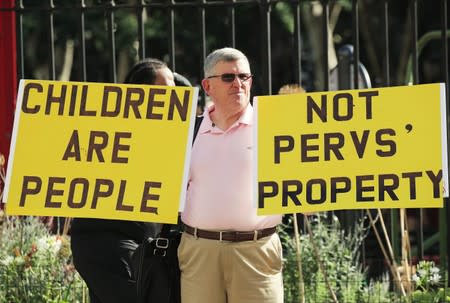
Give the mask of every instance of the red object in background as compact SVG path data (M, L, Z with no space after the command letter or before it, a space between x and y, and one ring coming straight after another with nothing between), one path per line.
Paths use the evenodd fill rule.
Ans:
M13 125L14 111L16 99L17 84L16 49L16 21L14 7L14 0L0 0L0 14L0 77L0 153L4 155L6 161L5 166L5 170L8 159ZM0 190L4 185L0 181ZM0 201L0 210L4 207Z
M0 9L12 9L10 10L0 10L0 56L1 60L0 67L0 151L5 157L6 161L8 160L10 143L11 139L13 125L14 109L16 100L17 88L17 70L16 63L17 59L16 50L16 21L14 7L14 0L0 0Z

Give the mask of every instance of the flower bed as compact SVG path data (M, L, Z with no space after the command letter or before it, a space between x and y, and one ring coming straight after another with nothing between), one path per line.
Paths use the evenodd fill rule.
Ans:
M78 302L86 302L86 289L83 281L73 266L69 237L51 234L48 228L36 217L4 217L0 235L0 302L17 303L30 302L34 303L67 302L73 303Z

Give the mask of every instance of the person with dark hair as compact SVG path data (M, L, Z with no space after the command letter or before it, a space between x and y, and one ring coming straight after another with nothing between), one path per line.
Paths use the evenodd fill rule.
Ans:
M147 58L135 64L128 73L125 79L124 83L141 84L165 85L170 86L176 86L174 74L168 67L165 63L157 59L151 58Z
M174 79L176 86L192 86L191 82L185 77L182 75L175 72L174 73ZM198 98L196 113L197 116L201 116L203 114L204 108L205 103L201 95L199 95Z
M154 237L160 232L160 224L117 220L74 218L71 228L71 246L75 267L87 284L91 303L132 303L137 301L135 282L132 278L131 256L141 241L148 237ZM132 67L125 79L125 83L175 86L174 77L172 72L165 63L157 59L149 58L141 61Z
M174 73L174 79L176 86L192 86L191 82L185 77L182 75L175 72Z

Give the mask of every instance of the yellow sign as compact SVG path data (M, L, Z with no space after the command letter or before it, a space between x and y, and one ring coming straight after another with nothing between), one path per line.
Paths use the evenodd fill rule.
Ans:
M30 215L101 218L176 223L179 205L185 195L189 160L198 92L197 88L121 84L22 80L20 83L5 190L6 212L12 215Z
M314 93L255 97L257 154L255 158L257 207L259 215L344 209L389 208L413 208L442 207L442 196L448 194L445 94L444 84L425 85Z

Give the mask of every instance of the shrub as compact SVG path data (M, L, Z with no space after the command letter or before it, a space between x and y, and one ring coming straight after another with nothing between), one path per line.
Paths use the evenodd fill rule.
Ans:
M449 294L442 286L444 285L440 271L433 261L420 261L417 265L416 269L416 273L411 277L413 281L415 290L412 294L413 303L431 303L450 302L450 298Z
M363 221L355 224L354 229L346 233L341 227L336 216L328 218L322 213L309 218L311 222L312 238L306 233L300 234L302 268L305 292L305 303L321 303L334 302L331 296L324 278L324 274L319 266L318 258L315 254L313 245L316 245L319 256L327 275L329 284L336 296L338 302L351 303L387 303L393 302L393 294L389 292L389 281L367 282L367 275L362 265L359 253L362 243L368 231L367 227L363 226ZM283 226L280 235L282 240L284 256L284 269L283 273L286 303L295 302L300 302L299 283L299 276L297 263L295 239L292 235L292 222L289 218L287 224Z
M73 266L69 240L67 236L59 236L51 234L46 226L36 217L5 217L0 235L0 302L17 303L31 302L36 303L46 303L83 302L84 284L81 278Z

